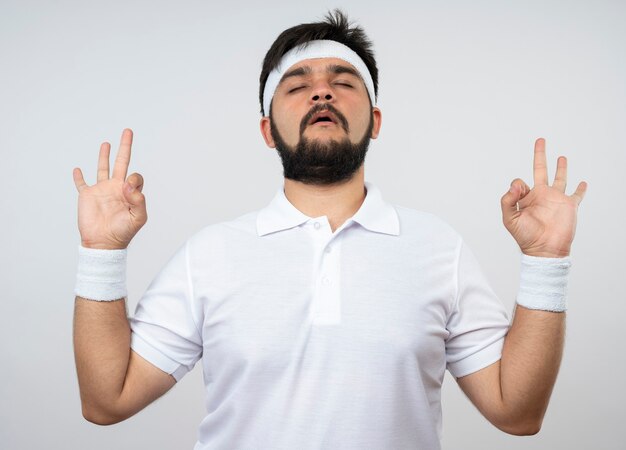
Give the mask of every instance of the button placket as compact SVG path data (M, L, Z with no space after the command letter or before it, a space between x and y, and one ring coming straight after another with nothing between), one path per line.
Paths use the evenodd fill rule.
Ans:
M315 284L316 288L314 296L314 310L313 323L319 325L340 324L341 318L340 277L339 269L340 265L338 236L334 236L329 232L319 233L315 232L319 237L316 239L318 247L317 256L319 265L319 269L317 279Z

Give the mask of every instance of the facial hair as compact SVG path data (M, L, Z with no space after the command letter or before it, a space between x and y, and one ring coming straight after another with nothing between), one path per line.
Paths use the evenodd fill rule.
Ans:
M303 135L310 118L319 111L327 110L335 114L340 124L347 133L348 129L348 123L345 117L335 108L328 104L320 104L313 107L301 121L299 140L295 147L290 146L285 143L276 127L270 109L270 119L271 135L275 142L276 149L281 159L283 167L283 174L285 178L311 185L327 185L339 183L351 179L363 163L369 146L371 133L374 124L373 119L373 112L370 116L370 122L366 131L360 142L352 143L347 136L341 140L332 140L325 142L317 140L310 140Z

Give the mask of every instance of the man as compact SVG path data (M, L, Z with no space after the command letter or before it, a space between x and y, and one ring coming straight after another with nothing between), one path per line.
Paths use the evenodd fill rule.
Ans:
M268 146L277 149L284 167L284 183L268 206L228 222L210 225L186 241L150 285L130 322L125 318L125 260L128 243L147 220L142 177L135 173L126 178L133 132L124 130L111 178L109 174L109 143L101 145L96 185L87 186L79 168L73 171L79 195L80 255L76 291L74 342L83 413L88 421L107 425L126 419L165 393L202 358L206 391L207 415L201 424L196 449L379 449L440 448L441 418L440 390L446 368L454 375L463 391L490 422L508 434L533 434L539 431L557 374L563 348L565 291L577 210L587 185L581 182L573 195L565 196L566 160L560 156L553 186L548 185L544 139L535 141L533 189L517 178L502 199L503 222L523 251L521 281L513 323L481 274L474 257L457 233L434 216L386 203L376 185L365 181L363 163L369 142L380 134L381 112L376 103L378 73L370 43L360 28L351 28L344 15L337 11L323 22L296 26L281 33L267 53L261 76L261 133Z

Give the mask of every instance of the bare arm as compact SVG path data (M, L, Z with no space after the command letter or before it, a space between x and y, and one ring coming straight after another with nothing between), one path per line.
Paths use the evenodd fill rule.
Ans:
M558 373L563 351L565 327L565 312L554 312L527 309L517 304L512 325L505 339L501 360L477 372L457 379L459 386L487 419L503 431L513 434L525 435L537 433L540 429ZM572 196L565 196L567 160L563 157L558 158L556 175L552 186L548 185L544 139L539 139L535 142L534 163L534 186L532 190L520 179L514 180L509 191L502 198L503 223L526 255L547 258L561 258L569 256L575 232L577 210L586 190L586 182L581 182Z
M126 312L125 300L97 301L76 297L74 316L74 350L83 414L88 421L103 425L116 423L131 416L162 395L175 384L175 379L143 359L129 348L131 332ZM82 247L109 250L126 248L131 240L147 220L145 199L142 193L143 179L140 174L133 174L126 179L132 143L132 130L126 129L123 133L112 176L109 178L109 163L110 143L102 143L98 162L97 183L87 187L80 169L74 169L74 180L79 193L78 218Z
M559 313L531 310L517 305L513 322L505 341L501 360L477 372L457 379L459 385L468 397L488 420L502 431L517 435L536 434L540 429L556 379L562 357L565 327L565 313Z
M169 390L176 382L172 376L155 367L130 349L130 338L131 332L127 318L124 299L110 302L96 302L77 297L75 301L74 324L74 348L83 414L86 419L97 424L106 425L116 423L132 416Z

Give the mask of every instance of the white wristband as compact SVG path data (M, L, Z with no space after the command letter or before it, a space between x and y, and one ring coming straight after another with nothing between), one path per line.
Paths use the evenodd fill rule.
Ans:
M522 254L520 278L520 284L517 299L518 304L530 309L558 312L567 311L567 291L568 277L571 264L570 257L557 258L537 257Z
M127 249L106 250L102 249L94 249L86 248L80 245L79 252L78 266L75 290L75 295L89 300L102 301L111 301L127 297L126 280L126 271Z

